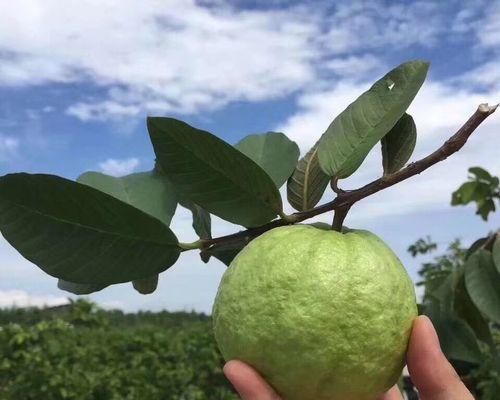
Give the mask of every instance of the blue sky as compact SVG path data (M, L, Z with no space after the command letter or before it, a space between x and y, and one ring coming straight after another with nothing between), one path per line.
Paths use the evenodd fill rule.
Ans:
M173 115L234 143L248 134L280 129L299 144L302 152L307 151L335 116L381 75L396 65L410 59L425 59L432 62L429 78L409 110L416 120L419 138L414 158L422 157L444 142L468 117L481 102L500 102L500 3L481 1L367 1L331 2L146 0L141 2L129 0L84 1L20 0L3 5L0 17L0 174L20 171L52 173L73 179L86 170L97 170L116 175L150 169L154 158L145 127L145 115ZM414 279L418 265L405 254L406 246L419 237L429 233L443 246L456 236L467 242L499 225L498 217L485 224L476 217L472 208L452 209L449 205L450 193L465 179L467 167L478 164L499 175L498 146L500 117L494 114L478 131L459 154L419 176L355 205L346 224L372 230L382 236L403 260ZM130 285L118 285L91 297L102 304L127 309L193 309L208 312L224 267L214 260L205 266L194 253L184 255L176 266L162 275L158 292L147 298L134 292ZM56 288L56 281L23 259L0 237L0 304L59 302L67 296ZM380 156L375 148L356 175L344 182L346 188L359 186L380 175ZM193 239L187 212L179 208L172 226L183 242ZM213 230L222 234L239 229L216 219Z

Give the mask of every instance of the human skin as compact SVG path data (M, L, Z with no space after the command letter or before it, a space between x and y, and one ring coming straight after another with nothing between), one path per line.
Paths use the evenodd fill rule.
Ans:
M453 368L444 355L440 347L439 340L431 321L425 316L419 316L414 322L406 359L412 381L417 388L422 400L475 400L471 394L462 382ZM252 368L243 362L236 360L230 360L224 367L224 372L226 376L238 392L243 400L282 400L269 384ZM395 386L376 400L404 400L398 388Z

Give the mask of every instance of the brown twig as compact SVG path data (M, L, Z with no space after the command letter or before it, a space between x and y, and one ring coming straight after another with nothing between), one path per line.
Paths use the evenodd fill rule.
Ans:
M332 230L334 230L338 232L341 232L344 221L351 207L351 204L346 204L348 205L335 209L335 211L334 216L332 224Z
M201 248L205 249L210 248L212 249L227 243L237 242L241 240L250 240L274 228L300 222L315 216L329 211L341 209L349 209L353 204L362 199L420 173L438 162L442 161L462 148L470 136L481 123L490 115L495 111L498 105L492 106L488 106L488 104L481 104L474 113L457 132L446 141L442 146L432 153L422 159L412 163L395 173L380 178L360 188L343 192L339 191L338 195L334 200L307 211L297 212L291 215L286 219L278 219L256 228L252 228L232 234L211 239L203 240Z

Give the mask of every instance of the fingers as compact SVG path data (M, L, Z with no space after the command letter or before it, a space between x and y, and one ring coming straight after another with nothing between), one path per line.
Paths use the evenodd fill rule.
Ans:
M402 394L396 384L391 389L379 397L378 398L377 400L403 400Z
M266 381L252 368L246 364L238 360L232 360L225 364L223 371L227 378L233 385L243 400L280 400L280 398Z
M437 334L429 318L425 316L419 316L414 323L407 356L408 367L412 381L418 389L423 400L444 400L448 399L459 400L474 400L472 396L460 379L455 371L442 352Z

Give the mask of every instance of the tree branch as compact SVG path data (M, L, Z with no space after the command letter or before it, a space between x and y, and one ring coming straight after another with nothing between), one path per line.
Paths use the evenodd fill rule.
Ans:
M340 207L336 209L335 208L334 218L332 224L332 230L334 230L340 232L342 231L342 227L345 219L350 209L351 205L352 204L347 204L346 206Z
M256 228L252 228L232 234L212 239L203 240L200 247L204 249L210 248L212 249L227 243L237 242L243 240L250 240L274 228L300 222L315 216L329 211L341 209L349 209L353 204L362 199L409 178L422 172L433 165L445 159L459 150L463 147L468 139L478 126L490 115L495 111L499 104L492 106L488 106L488 104L481 104L474 113L457 132L446 141L442 146L432 153L422 159L412 163L397 172L390 175L384 176L360 188L344 192L339 190L337 197L334 200L307 211L297 212L287 217L287 219L278 219Z

